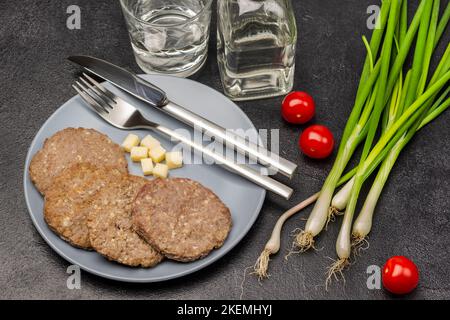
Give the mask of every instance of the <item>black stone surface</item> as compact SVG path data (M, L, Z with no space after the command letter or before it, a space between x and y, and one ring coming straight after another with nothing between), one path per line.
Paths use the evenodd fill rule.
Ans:
M201 271L181 279L155 284L129 284L105 280L82 271L81 290L68 290L66 284L68 263L47 246L32 224L25 205L22 182L25 156L32 139L45 120L63 103L74 95L71 85L77 69L65 60L68 55L87 54L103 58L140 73L134 59L118 1L97 0L25 1L6 0L0 4L0 137L1 141L0 178L0 298L110 299L238 299L243 285L243 299L389 299L394 298L382 290L368 290L366 269L370 265L381 265L391 255L407 255L416 262L421 272L420 288L405 298L450 299L450 224L449 219L450 197L450 146L448 142L450 114L446 113L417 135L404 151L394 169L377 208L374 227L370 237L370 246L345 273L346 282L333 283L327 293L324 288L325 270L335 256L334 244L339 224L334 223L319 237L317 246L323 250L283 259L291 243L290 231L303 226L310 208L288 222L283 233L281 252L271 260L270 279L259 283L253 275L243 280L244 269L254 263L265 243L276 219L282 212L319 189L329 170L333 160L319 161L308 160L298 152L297 140L303 126L289 126L280 117L280 98L238 103L259 129L279 129L282 155L298 163L300 172L289 182L297 190L290 202L268 195L258 221L242 242L220 261ZM352 105L365 52L361 39L362 34L371 35L366 26L367 7L378 2L369 0L337 1L293 0L296 13L299 35L296 60L295 89L307 90L316 99L317 115L315 122L327 125L339 139ZM215 22L213 22L208 62L196 79L221 91L215 54ZM71 3L81 7L81 30L67 30L66 25L66 9ZM439 47L441 54L449 40L448 29ZM419 1L408 1L411 12Z

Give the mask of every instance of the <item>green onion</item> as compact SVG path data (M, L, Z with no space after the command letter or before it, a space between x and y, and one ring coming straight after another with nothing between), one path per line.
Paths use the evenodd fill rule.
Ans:
M383 134L378 142L367 157L367 164L371 162L395 134L405 134L408 129L411 132L405 136L409 139L401 138L390 152L385 161L387 165L383 167L380 176L380 181L387 179L386 172L390 172L392 167L391 163L397 159L398 155L405 145L404 141L409 141L416 130L416 128L410 129L410 122L415 120L417 128L423 119L426 115L428 105L427 100L433 97L447 82L450 78L450 72L448 72L415 101L416 94L420 94L423 90L419 77L426 78L433 48L435 29L433 25L437 22L437 14L439 7L439 1L428 1L421 21L413 64L413 69L410 82L409 82L405 105L409 106L409 103L415 102L409 107L404 112ZM364 171L367 169L365 159L365 149L357 172L355 176L353 185L347 205L342 225L336 243L336 249L339 259L330 267L328 280L337 272L341 272L343 268L347 266L350 257L351 247L351 231L354 213L358 199L364 180ZM368 136L366 142L366 146L372 143ZM427 46L426 39L433 39ZM396 114L391 116L395 118Z
M399 44L401 45L406 37L408 21L407 10L408 10L407 1L403 1L402 6L400 21L399 26Z
M373 96L373 92L377 89L373 87L379 75L381 68L381 63L377 62L375 66L372 65L373 61L372 57L373 51L368 51L367 65L367 69L372 71L364 82L360 82L360 85L352 112L344 130L342 141L347 141L347 143L341 143L335 163L326 181L308 221L304 231L297 236L297 243L300 251L305 251L312 247L314 243L313 238L323 229L329 218L329 204L335 188L343 171L358 145L364 138L367 132L366 123L369 117L373 104L372 99L366 99ZM382 13L387 11L384 6ZM383 6L389 1L385 1Z
M400 153L416 132L438 116L449 107L449 99L445 99L450 89L446 89L436 101L439 92L450 81L450 44L447 48L427 86L430 63L435 49L447 26L450 16L449 4L438 24L439 0L431 0L421 1L409 26L407 19L407 0L385 0L382 4L380 18L382 27L373 32L370 43L363 36L363 41L367 53L353 108L344 130L335 162L320 192L315 194L284 213L277 221L270 238L254 266L254 271L261 279L268 276L267 272L270 256L279 251L282 228L287 219L306 207L316 202L303 231L296 235L294 243L300 253L314 246L314 237L318 235L337 212L346 209L342 225L335 248L339 259L330 267L328 281L335 272L339 272L347 265L352 246L351 235L357 243L365 238L370 230L375 207L387 179ZM379 170L362 210L353 225L353 216L363 183L380 166ZM364 145L358 166L343 174L348 163L358 146L364 140ZM404 75L402 69L414 41L417 35L412 66ZM382 128L379 140L375 141L380 122ZM336 188L344 184L343 188L333 197Z
M412 67L412 71L409 88L408 89L406 98L405 105L408 106L414 101L417 96L417 89L423 70L423 65L425 52L427 48L427 41L428 35L429 25L433 4L436 1L430 0L422 2L425 2L425 6L424 13L422 17L418 33L417 41L416 45L416 49L414 53L414 58ZM434 40L433 42L428 44L428 47L433 46Z
M421 1L421 2L415 14L410 26L404 39L400 44L400 49L398 54L394 62L390 73L386 93L386 101L388 100L394 87L398 77L398 75L402 68L407 57L414 39L417 33L425 7L426 1Z
M391 99L391 107L385 110L390 110L384 114L386 114L386 123L383 127L383 131L395 120L403 113L407 90L409 88L411 73L411 69L407 74L405 79L403 91L401 95L399 103L393 103L398 100L398 96L395 95L396 90L394 88L394 93ZM350 193L347 188L341 192L338 192L332 202L332 210L342 210L346 207ZM448 47L434 75L430 82L430 85L435 83L438 76L442 76L442 70L449 68L448 64L450 60L448 59L450 52L450 47ZM433 24L436 24L437 20L437 14L439 10L439 2L437 1L434 6L433 19ZM429 52L427 56L426 63L429 64L432 52ZM433 117L433 113L427 116L429 122ZM443 112L442 108L435 113L438 115ZM430 27L430 32L433 33L435 29L434 27ZM432 38L429 37L427 43L432 43ZM424 78L426 79L426 73L422 73ZM428 67L424 70L428 71ZM424 90L419 90L417 91L421 92ZM401 76L398 80L401 81Z
M447 6L437 28L436 35L436 37L434 45L435 47L437 46L439 41L447 26L448 22L450 18L450 1L447 5Z
M365 170L364 163L370 152L377 129L380 116L385 104L385 90L387 83L389 72L391 53L394 40L394 34L398 19L398 9L399 1L392 1L388 24L383 46L381 59L382 65L378 82L379 88L375 105L370 122L368 135L366 139L358 168L353 185L350 198L347 205L343 221L336 243L336 249L339 259L330 267L328 280L337 272L339 272L348 265L351 252L351 228L353 219L353 215L356 205L360 189L364 180L364 172Z
M426 42L426 45L424 53L422 72L420 78L417 90L416 95L419 95L423 93L426 84L429 68L429 66L435 46L434 47L437 26L440 6L440 1L434 0L431 18L429 26L428 35Z
M389 154L382 164L359 214L353 225L352 236L354 238L353 242L353 246L356 246L364 241L371 230L374 212L376 205L390 173L400 153L411 139L417 130L419 130L424 126L434 119L450 106L450 99L448 99L442 103L442 100L446 97L450 90L449 87L436 102L434 110L439 110L439 112L434 112L425 117L418 119L417 124L404 135L391 150Z

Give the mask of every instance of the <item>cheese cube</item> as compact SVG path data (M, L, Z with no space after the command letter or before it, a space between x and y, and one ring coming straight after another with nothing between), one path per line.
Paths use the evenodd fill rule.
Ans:
M151 175L153 171L153 161L149 158L144 158L146 159L141 159L141 165L144 176Z
M164 160L165 158L166 150L160 146L158 146L154 148L149 150L148 154L151 159L155 162L158 163Z
M153 169L153 176L160 178L166 178L168 174L168 169L167 165L159 163L157 163Z
M142 159L148 158L148 148L135 146L136 147L131 148L130 156L132 161L134 162L138 162Z
M169 169L173 169L182 167L183 163L183 157L181 152L179 151L175 152L167 152L165 156L166 159L166 163Z
M150 135L147 135L140 143L140 145L149 148L147 149L152 149L157 147L160 146L160 142L156 139Z
M123 149L127 152L131 152L131 149L139 144L139 138L137 135L133 134L129 134L125 139L122 144Z

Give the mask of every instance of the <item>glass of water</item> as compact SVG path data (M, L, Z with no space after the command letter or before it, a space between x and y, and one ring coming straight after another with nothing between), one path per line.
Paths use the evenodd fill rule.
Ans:
M208 49L209 29L211 14L211 6L212 0L120 0L137 63L146 73L155 73L172 75L182 77L187 77L198 71L206 61Z

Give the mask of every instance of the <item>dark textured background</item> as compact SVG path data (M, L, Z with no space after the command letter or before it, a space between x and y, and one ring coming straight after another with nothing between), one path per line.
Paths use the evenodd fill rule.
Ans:
M66 61L67 55L88 54L103 58L140 73L135 63L118 2L103 0L24 1L2 0L0 6L0 132L1 146L0 167L0 298L28 298L97 299L101 298L148 299L239 299L244 269L255 261L266 241L276 219L285 210L319 189L332 163L332 159L319 162L306 159L298 152L297 139L302 127L288 126L280 117L280 98L238 103L258 128L280 128L282 155L299 164L299 172L290 183L297 191L289 203L273 195L268 196L258 220L247 236L232 252L215 264L190 276L162 283L138 285L110 281L82 272L82 290L68 290L66 284L68 263L50 249L36 231L28 215L23 195L22 176L25 156L32 139L45 120L62 104L75 94L70 87L77 69ZM335 257L334 244L339 225L334 224L319 239L317 246L324 250L291 257L287 263L283 257L291 241L289 231L302 226L310 208L288 222L283 234L282 250L271 263L271 279L260 283L251 275L244 283L244 299L387 299L393 297L381 290L369 291L366 286L366 268L371 264L382 265L390 255L407 255L416 262L421 272L420 287L407 298L450 299L450 236L449 209L450 147L448 142L450 114L446 113L420 133L404 151L394 169L378 207L373 230L370 237L370 247L345 274L346 282L334 283L327 293L323 287L326 268L331 261L326 257ZM296 13L299 35L296 60L295 89L305 90L314 96L317 106L316 122L327 124L339 139L352 105L365 52L361 40L362 34L371 35L366 26L366 8L377 0L343 0L339 1L293 0ZM208 62L196 80L221 91L215 54L215 26L214 17ZM82 12L82 30L67 30L66 25L66 7L71 4L80 5ZM438 51L442 52L449 39L448 29ZM416 7L417 1L408 1L412 7Z

